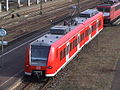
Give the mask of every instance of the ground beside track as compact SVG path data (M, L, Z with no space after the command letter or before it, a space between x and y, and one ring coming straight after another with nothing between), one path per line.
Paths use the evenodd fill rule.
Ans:
M120 26L116 26L114 27L108 27L103 30L97 37L82 49L82 50L74 60L73 60L62 70L60 71L62 72L57 75L57 80L56 80L51 84L48 86L47 90L110 90L112 85L113 88L114 86L114 78L116 74L115 73L117 72L116 67L117 63L120 58L120 46L119 48L120 42L120 34L119 36L120 30ZM117 90L120 90L119 85L120 85L119 81L116 81L117 86L116 89ZM111 90L115 90L115 89L113 89Z

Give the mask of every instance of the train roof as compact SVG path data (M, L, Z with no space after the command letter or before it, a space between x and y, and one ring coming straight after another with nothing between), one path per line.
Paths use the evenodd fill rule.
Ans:
M30 45L35 45L46 46L50 46L55 42L64 36L65 36L65 34L71 31L72 30L73 30L81 24L85 22L83 21L85 21L89 18L78 17L80 18L75 18L72 20L76 23L77 21L77 24L64 26L65 25L57 25L50 28L50 33L48 34L46 34L38 39L32 42ZM97 14L99 12L95 9L90 9L86 10L80 13L81 14L90 14L88 15L93 16ZM66 33L63 33L64 32Z
M120 2L115 2L117 3L112 2L114 3L106 3L98 5L96 6L105 7L114 7L120 4Z
M93 14L96 13L94 14L98 13L97 9L88 9L84 11L79 14Z
M54 34L48 33L50 34L45 34L45 35L32 42L31 45L35 45L44 46L50 46L51 45L59 39L64 36L64 34L58 35L60 34ZM77 26L69 26L71 27L67 26L63 26L59 25L61 26L56 26L49 28L51 29L55 29L57 32L57 30L61 30L61 29L65 31L66 29L69 30L67 29L72 30Z
M56 26L49 28L52 29L57 29L64 30L68 28L68 26L64 26L62 25L60 26Z
M80 17L76 17L75 19L80 25L82 23L91 17L92 17L98 13L99 11L96 9L88 9L80 13Z
M36 45L45 46L49 46L59 39L65 35L55 35L51 34L47 34L43 36L31 43L31 45Z

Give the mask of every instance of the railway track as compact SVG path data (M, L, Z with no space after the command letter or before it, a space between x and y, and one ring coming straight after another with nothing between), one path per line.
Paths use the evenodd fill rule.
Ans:
M19 89L19 90L29 90L32 89L32 88L35 89L33 86L36 86L36 89L38 89L38 90L45 90L47 88L47 85L49 85L52 81L55 80L55 78L45 78L44 76L42 79L39 78L39 79L38 78L34 78L34 81L32 81L32 82L34 82L34 83L31 83L31 80L30 81L24 81L24 83L26 83L26 84L21 84L21 86L18 87L19 87L13 90L18 90ZM36 85L37 85L37 86ZM31 87L32 86L32 87ZM38 87L39 86L39 87Z
M40 8L38 5L37 7L30 9L26 11L25 9L25 11L21 11L17 12L18 11L11 13L10 12L10 15L9 14L9 17L5 17L1 18L1 21L5 20L4 21L3 25L2 22L0 25L3 26L7 25L11 22L18 22L19 18L13 19L12 19L9 21L7 20L11 18L11 15L10 17L11 14L14 14L19 13L22 17L19 19L21 20L28 17L32 17L38 15L40 15L39 11L40 12L39 8ZM62 2L59 1L59 3L56 1L53 2L48 5L46 4L48 3L44 4L43 8L42 12L43 10L43 13L45 13L55 9L61 8L62 5L62 7L70 4L72 4L68 2L64 2L60 1Z
M22 20L18 21L19 22L20 22L18 25L14 25L6 27L7 31L9 34L5 39L9 41L11 41L17 38L14 38L19 36L23 35L22 36L37 30L39 30L43 28L43 26L46 27L46 26L50 26L51 24L50 20L56 21L57 20L61 18L64 19L64 17L68 16L69 14L70 16L70 12L68 8L71 6L69 6L66 7L63 7L57 11L54 11L54 12L50 14L50 13L45 14L40 17L39 16L35 18L34 19L34 20L23 18L25 22L22 22ZM92 3L89 2L92 0L87 0L87 4L88 2L87 6L85 2L84 1L81 5L81 9L82 7L81 11L85 9L86 9L86 7L88 8L96 4L97 3L98 3L97 1ZM70 5L73 6L71 5L76 5L74 4Z
M51 25L50 20L54 19L52 20L56 19L56 20L60 18L65 16L65 15L69 13L62 10L59 10L59 14L58 15L58 11L56 11L53 13L45 14L41 16L40 15L33 19L32 17L32 19L28 18L30 19L23 18L19 20L18 19L15 23L14 21L15 25L14 24L12 25L10 24L9 26L9 23L7 23L3 25L0 26L3 27L7 29L7 32L10 34L5 38L9 41L11 38L13 41L14 38L22 34L27 33L28 33L34 30L38 30L44 27L42 27L42 26L46 27L48 24L48 22L50 26ZM17 26L16 24L17 22Z
M46 89L52 85L50 84L52 84L58 80L58 78L62 78L63 77L59 77L55 76L56 77L52 77L48 78L42 77L38 79L37 76L35 79L35 77L31 79L30 80L30 76L29 79L27 78L24 79L26 80L27 79L27 81L23 81L25 83L27 84L23 84L22 82L21 87L16 88L15 90L19 90L17 89L22 90L48 90ZM62 73L65 73L60 71L59 76L65 75ZM74 59L74 61L78 59L78 55L72 59ZM69 69L64 70L66 71Z
M28 80L26 84L25 83L23 80L23 82L21 85L22 89L23 90L29 90L30 88L37 89L35 88L42 90L46 90L47 86L53 82L57 77L53 77L55 78L50 79L52 78L48 79L46 79L42 81L41 80L38 82L28 82ZM99 3L100 2L95 1L97 2L90 2L90 0L89 1L89 3L87 3L80 5L82 6L81 9L82 7L81 11L87 9L87 8L91 8L95 6L95 5ZM48 19L45 19L47 20L43 23L43 22L39 23L38 21L38 24L35 26L39 26L40 23L41 25L41 26L45 24L45 22L48 22L49 20L49 18L51 19L50 17L52 17L50 16L46 18L48 18ZM57 15L56 14L58 13L59 14L57 11L55 14L56 16L55 17L54 19L52 16L53 19L54 20L55 19L56 20L55 18L56 18L58 17L56 17ZM65 9L63 12L63 16L66 11ZM31 24L34 24L34 22L31 22ZM47 24L45 25L47 25L51 24L49 23ZM18 86L18 88L16 90L20 88ZM31 28L33 29L32 26ZM23 85L22 84L24 84L26 85ZM42 20L44 21L44 19ZM43 26L42 28L44 28ZM68 12L67 11L67 13L68 13ZM23 86L25 87L22 87ZM37 86L37 87L36 88L36 86Z
M8 33L10 33L9 36L10 34L14 37L12 37L13 39L17 37L19 35L24 34L24 35L32 32L33 34L34 31L43 29L43 28L51 26L51 24L50 20L54 20L53 21L57 19L61 18L65 19L62 17L64 17L69 14L65 11L60 11L62 12L58 13L57 12L48 16L48 15L43 16L43 18L36 19L34 23L34 21L29 21L29 20L24 23L21 23L21 24L17 26L11 27L11 30L8 29ZM27 26L24 26L25 25Z
M44 78L44 81L41 81L38 85L40 86L38 87L36 88L40 90L45 90L48 84L49 85L52 81L54 79L50 78ZM30 89L32 84L35 85L32 83L30 84L26 87L22 90L29 90ZM33 86L33 88L34 88L34 87Z

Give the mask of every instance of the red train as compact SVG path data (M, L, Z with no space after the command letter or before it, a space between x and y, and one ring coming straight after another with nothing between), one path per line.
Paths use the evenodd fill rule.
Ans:
M46 77L50 77L54 76L63 68L67 65L84 46L86 44L92 40L103 28L103 13L99 12L95 9L89 9L80 13L80 17L73 18L71 24L66 24L68 23L64 22L64 25L58 25L51 28L50 29L50 33L49 33L30 43L28 50L27 48L25 63L25 74L28 75L36 74L38 76L45 75Z
M120 17L120 2L117 2L119 0L116 0L116 1L115 3L115 0L111 0L109 1L108 2L97 6L98 11L99 11L103 12L104 16L104 20L105 18L104 23L107 24L111 23L111 24L117 19Z

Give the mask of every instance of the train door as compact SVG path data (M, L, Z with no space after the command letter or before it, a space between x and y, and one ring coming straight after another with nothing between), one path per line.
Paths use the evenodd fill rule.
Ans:
M89 32L89 40L90 40L92 36L91 35L92 31L92 27L93 26L89 25L89 29L90 27Z
M98 33L99 24L99 20L97 20L96 27L96 33Z
M77 48L78 51L80 47L80 34L78 34L77 43L78 43Z
M85 27L85 38L84 39L85 43L87 43L89 39L89 26Z
M69 60L69 53L70 49L70 45L69 41L66 45L66 62L70 61Z
M92 26L91 25L92 30L92 34L91 32L92 38L96 33L96 21L95 21L91 24Z

